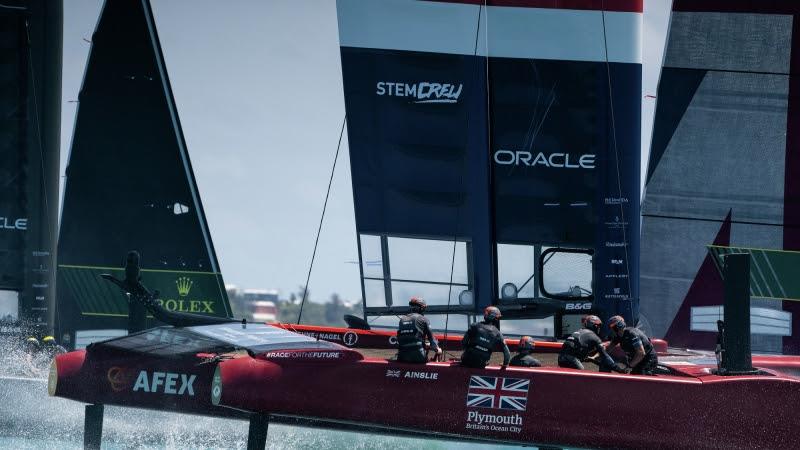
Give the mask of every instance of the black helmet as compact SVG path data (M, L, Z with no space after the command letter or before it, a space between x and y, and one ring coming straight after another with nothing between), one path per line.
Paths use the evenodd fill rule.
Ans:
M425 310L427 307L427 305L424 299L420 297L415 296L410 298L409 302L409 306L410 306L412 310L421 312Z
M522 336L518 344L518 352L530 352L534 350L535 344L533 338L529 336Z
M623 330L626 326L625 319L621 316L617 315L612 317L608 320L608 324L609 328L615 332L619 330Z
M602 321L598 316L594 315L589 315L584 317L583 324L584 328L588 329L592 331L596 334L599 334L602 325Z
M38 352L41 348L40 341L34 337L30 337L25 340L24 346L24 350L29 353L34 353Z
M493 321L500 319L502 315L500 311L497 307L493 306L487 306L484 311L484 320L488 322Z

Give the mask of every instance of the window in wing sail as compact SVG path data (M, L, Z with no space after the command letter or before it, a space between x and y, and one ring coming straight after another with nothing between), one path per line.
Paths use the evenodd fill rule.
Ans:
M583 299L589 300L593 298L593 273L592 262L593 256L591 250L552 248L544 248L540 257L541 271L540 287L543 295L547 297L566 300Z
M360 237L363 278L366 306L374 312L393 307L405 309L410 296L422 296L432 310L437 307L446 308L471 308L475 299L472 294L469 268L469 242L438 239L415 239L403 237L362 234Z

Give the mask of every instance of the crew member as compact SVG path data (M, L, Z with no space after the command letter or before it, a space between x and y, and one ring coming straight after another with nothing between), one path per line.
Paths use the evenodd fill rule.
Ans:
M492 351L496 345L502 344L504 356L502 367L505 368L509 363L511 356L502 334L499 330L499 321L501 317L501 311L496 307L490 306L485 308L484 313L484 321L479 323L472 324L467 331L462 340L462 346L464 349L461 360L463 366L475 368L484 368L488 363L490 359Z
M522 336L518 344L518 353L511 359L510 364L511 366L530 367L540 367L542 362L535 358L530 354L533 352L535 346L533 338L526 336Z
M38 355L41 349L41 345L38 339L34 337L28 337L25 342L23 348L26 354L30 355L32 357Z
M605 372L612 371L622 372L623 370L618 367L602 345L602 341L599 336L600 328L603 322L595 315L589 315L582 320L584 328L573 333L565 340L559 353L558 360L559 367L572 368L582 370L584 369L583 361L591 361L600 365L600 370Z
M649 375L653 375L658 363L656 351L646 334L637 328L628 328L623 317L617 315L612 317L608 321L608 325L613 334L613 338L608 348L610 350L618 344L626 354L628 358L628 365L632 374Z
M52 358L59 354L66 353L66 349L58 344L53 336L47 336L42 339L42 351L46 354L48 358Z
M423 363L427 362L427 352L425 348L425 339L427 338L430 343L430 348L436 353L437 357L441 355L442 351L431 331L429 321L423 314L427 306L426 302L421 297L413 297L408 301L412 312L401 317L397 334L398 348L397 360L401 362L418 363Z

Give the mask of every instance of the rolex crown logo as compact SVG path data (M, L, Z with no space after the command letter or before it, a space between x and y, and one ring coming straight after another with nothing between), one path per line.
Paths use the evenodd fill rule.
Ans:
M179 277L176 281L177 291L178 289L178 293L182 298L188 295L192 286L193 282L190 278L186 277Z

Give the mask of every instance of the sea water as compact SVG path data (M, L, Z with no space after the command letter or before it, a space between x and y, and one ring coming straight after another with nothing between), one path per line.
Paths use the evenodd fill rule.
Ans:
M47 365L46 361L31 359L20 350L6 348L0 355L0 448L27 449L82 449L84 404L75 401L47 396ZM224 419L110 406L106 406L103 425L103 449L211 449L246 448L248 421ZM267 445L268 449L396 449L400 448L478 450L494 448L518 448L510 446L497 446L488 444L388 436L377 434L338 431L277 424L269 424Z

